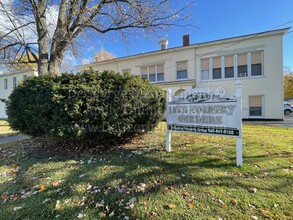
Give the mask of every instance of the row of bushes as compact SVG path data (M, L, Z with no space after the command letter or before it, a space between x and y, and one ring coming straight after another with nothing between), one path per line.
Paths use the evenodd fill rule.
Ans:
M63 138L81 141L86 140L94 140L101 144L110 143L132 137L136 135L152 130L162 118L165 108L165 94L162 90L137 76L126 74L121 74L107 71L101 72L90 71L74 74L65 74L58 76L49 74L38 77L32 77L16 87L10 96L7 105L7 113L9 122L12 128L33 136L47 136Z

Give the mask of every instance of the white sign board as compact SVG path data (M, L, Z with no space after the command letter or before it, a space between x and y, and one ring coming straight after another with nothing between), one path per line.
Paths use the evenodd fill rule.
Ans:
M166 149L169 153L171 150L171 131L192 132L197 133L217 135L235 137L237 140L237 149L236 156L237 166L242 166L242 121L241 98L241 81L236 84L237 89L236 92L237 97L226 94L225 93L224 89L220 88L216 89L204 88L197 88L186 91L172 98L168 91L166 120L167 130L167 134Z
M192 132L219 135L225 135L235 137L241 137L241 102L240 98L220 94L219 90L206 88L204 89L194 89L186 91L176 96L168 103L167 112L167 125L169 130Z

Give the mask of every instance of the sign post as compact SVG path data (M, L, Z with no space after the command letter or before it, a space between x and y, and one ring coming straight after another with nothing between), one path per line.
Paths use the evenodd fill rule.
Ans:
M208 134L233 137L236 138L236 166L242 166L242 117L241 94L241 89L242 85L240 81L237 81L236 86L236 96L225 94L225 90L222 88L213 89L207 88L197 88L186 91L172 98L170 88L167 92L166 137L166 151L171 153L171 131L191 132L204 134Z
M240 123L241 135L241 136L237 137L236 140L236 165L238 166L242 166L243 162L242 150L242 119ZM237 80L236 85L236 96L239 100L240 98L240 104L242 110L242 84L240 80Z
M167 125L166 128L166 150L167 152L171 152L171 129L170 131ZM168 103L171 102L171 91L169 88L167 91L166 104L166 108L168 108ZM166 124L168 124L168 117L166 117Z

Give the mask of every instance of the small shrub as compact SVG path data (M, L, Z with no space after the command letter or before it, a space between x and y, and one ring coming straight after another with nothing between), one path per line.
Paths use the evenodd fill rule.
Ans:
M163 90L153 85L137 76L115 73L107 71L99 73L91 71L74 74L64 74L60 76L50 75L46 75L38 77L32 77L16 87L10 96L7 105L7 113L9 122L12 128L33 136L46 136L62 138L81 141L98 141L99 144L107 144L127 139L136 135L144 133L153 129L162 118L165 107L165 96Z

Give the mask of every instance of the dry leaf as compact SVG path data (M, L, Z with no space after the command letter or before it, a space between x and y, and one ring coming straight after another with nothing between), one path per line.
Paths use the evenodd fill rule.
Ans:
M106 216L107 215L103 212L99 212L99 217L101 218L105 218Z
M232 205L236 206L238 202L236 201L238 200L232 199L231 202Z
M39 191L40 192L42 192L46 190L46 189L45 185L41 185Z
M168 204L168 208L171 209L175 209L176 207L176 205L174 204Z
M250 188L249 187L248 192L252 193L256 193L257 191L257 189L255 188Z
M193 209L194 208L194 204L190 203L186 205L189 207L187 208Z
M84 214L80 213L79 213L77 217L79 219L83 219L84 218Z
M61 203L60 205L60 200L57 200L56 203L55 208L56 210L60 209Z
M54 181L52 185L55 187L60 185L61 183L61 181L55 181L55 183Z
M190 196L190 194L186 192L184 192L183 191L182 196L184 199Z

